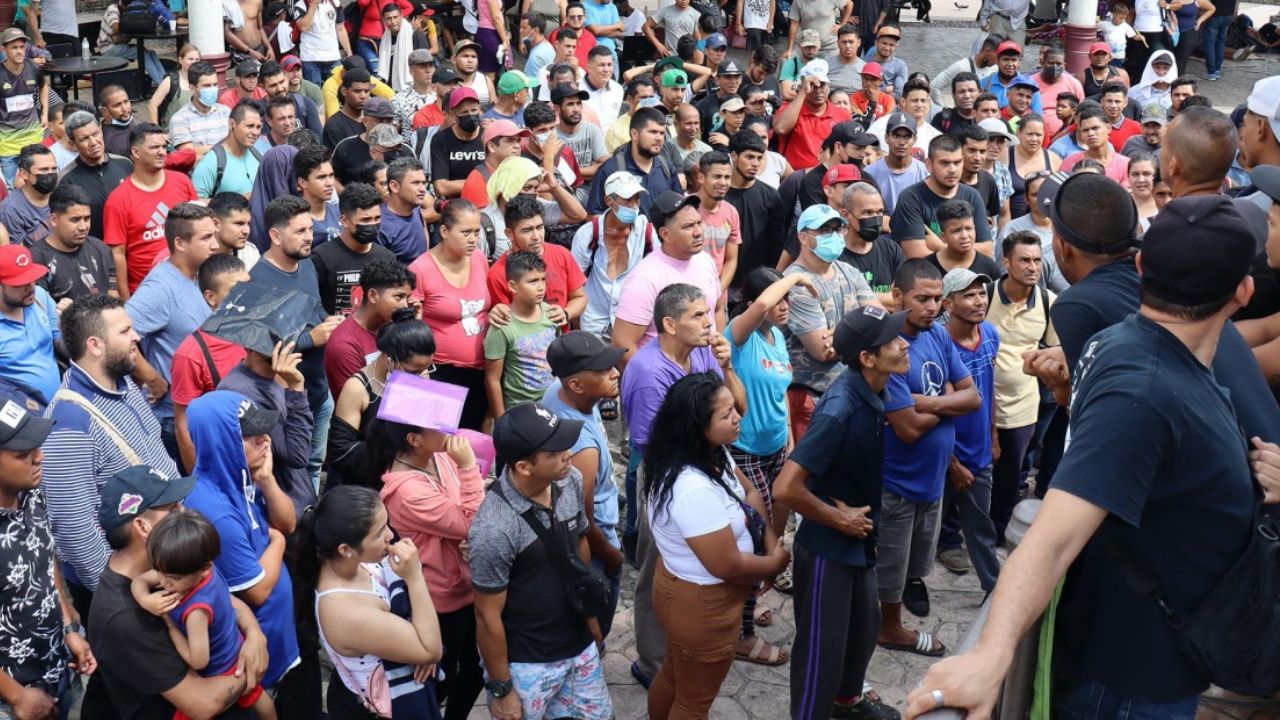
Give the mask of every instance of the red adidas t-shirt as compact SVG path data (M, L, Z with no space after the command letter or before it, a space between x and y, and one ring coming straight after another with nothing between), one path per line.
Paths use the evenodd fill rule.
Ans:
M151 268L169 256L164 230L165 221L170 210L178 204L196 200L197 194L189 177L179 173L166 171L163 186L154 192L142 190L128 177L109 194L103 209L103 241L109 246L124 245L126 249L129 293L133 294Z

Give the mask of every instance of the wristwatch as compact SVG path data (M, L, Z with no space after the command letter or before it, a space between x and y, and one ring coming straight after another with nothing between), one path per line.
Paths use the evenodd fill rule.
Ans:
M501 699L508 695L512 689L512 684L510 680L491 680L485 683L485 688L494 699Z
M74 633L82 636L82 638L85 634L83 626L78 621L73 621L63 626L64 636Z

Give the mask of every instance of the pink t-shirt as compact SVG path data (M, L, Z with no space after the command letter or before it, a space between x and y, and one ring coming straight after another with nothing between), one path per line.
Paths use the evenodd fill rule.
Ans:
M488 326L488 311L492 303L487 286L488 265L483 252L477 249L470 258L470 270L466 287L459 289L450 284L443 276L433 256L429 251L417 258L408 268L417 279L413 297L423 302L422 318L431 329L437 345L435 363L478 369L484 366L483 342Z
M1045 128L1045 138L1051 138L1058 133L1062 126L1061 120L1057 117L1056 103L1059 93L1068 92L1072 94L1079 100L1084 100L1084 92L1081 83L1073 76L1065 74L1053 83L1048 83L1041 74L1036 74L1034 78L1039 87Z
M1105 175L1128 188L1127 170L1131 158L1113 150L1111 160L1106 164ZM1083 152L1078 152L1070 155L1064 160L1060 168L1062 172L1069 173L1085 156Z
M717 274L723 269L727 244L741 245L741 238L739 214L735 206L722 200L714 212L707 211L704 205L698 209L702 222L702 231L703 249L714 261Z
M675 283L687 283L702 290L710 308L714 309L721 290L718 273L714 261L708 253L700 252L688 260L678 260L666 254L659 246L638 263L627 276L620 291L615 317L633 324L646 326L646 330L637 347L641 347L657 335L653 320L653 310L656 297L663 288Z

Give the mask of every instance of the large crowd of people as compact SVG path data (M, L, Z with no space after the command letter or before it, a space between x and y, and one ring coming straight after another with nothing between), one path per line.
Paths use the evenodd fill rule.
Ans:
M80 43L63 16L70 0L31 1L0 37L0 522L0 716L21 720L207 718L466 719L478 705L497 720L614 718L602 657L624 592L633 599L634 675L656 720L706 718L733 662L788 667L790 717L891 720L949 706L989 716L1021 635L1042 615L1054 635L1037 694L1057 718L1192 718L1213 674L1188 656L1169 614L1197 612L1247 549L1258 510L1280 495L1280 76L1259 80L1244 99L1200 95L1233 62L1280 45L1272 31L1241 35L1236 0L1109 3L1083 69L1069 74L1060 44L1027 47L1027 3L987 0L975 11L985 39L931 77L904 53L896 6L874 0L664 0L648 12L626 0L462 0L460 13L416 0L227 0L224 37L233 64L223 73L189 45L167 62L128 45L140 22L185 22L183 0L120 1L106 10L96 50L140 62L149 79L141 100L117 84L69 102L44 69L50 44ZM933 564L974 577L990 602L981 639L962 655L906 617L929 618ZM943 657L898 709L879 696L866 676L874 652ZM794 642L773 644L756 633L779 619L770 591L792 596ZM1040 498L1038 517L1014 551L1004 549L1016 505ZM1129 583L1134 563L1154 575L1152 592Z

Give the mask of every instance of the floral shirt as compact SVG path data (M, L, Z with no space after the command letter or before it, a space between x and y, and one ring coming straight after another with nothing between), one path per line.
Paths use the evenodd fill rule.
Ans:
M0 668L24 686L40 684L51 690L57 687L66 671L61 609L54 579L54 545L47 518L45 500L40 488L19 495L19 506L14 509L0 509L0 591Z

